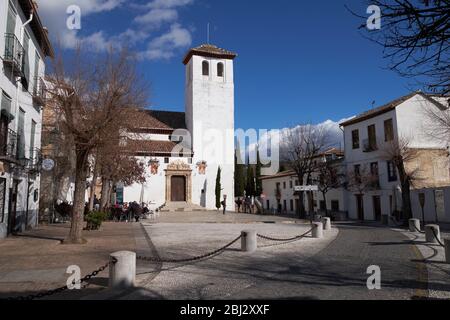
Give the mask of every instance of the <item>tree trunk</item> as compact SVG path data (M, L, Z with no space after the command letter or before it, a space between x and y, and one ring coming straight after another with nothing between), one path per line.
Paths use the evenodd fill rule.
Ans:
M109 202L108 196L110 188L110 183L109 179L103 178L102 177L102 181L101 200L101 210L107 209L106 208Z
M92 212L94 208L94 203L96 184L98 176L98 166L96 158L95 160L95 164L93 172L93 177L90 190L89 207L89 211Z
M399 175L400 177L400 181L402 192L402 205L403 219L407 222L411 217L412 219L411 197L410 190L411 184L409 178L406 173L406 172L403 161L398 166Z
M301 218L305 218L305 214L306 212L304 202L304 191L300 191L299 194L299 217Z
M327 201L326 198L326 192L323 191L322 193L323 197L323 200L325 204L325 216L328 217Z
M84 225L85 196L86 186L87 170L88 172L87 163L87 158L88 152L84 150L76 152L76 160L75 183L75 187L71 226L68 238L63 242L73 244L81 244L86 242L82 237L82 233Z

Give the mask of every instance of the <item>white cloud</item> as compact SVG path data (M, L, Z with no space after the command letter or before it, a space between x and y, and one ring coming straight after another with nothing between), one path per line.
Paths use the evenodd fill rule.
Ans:
M123 45L138 46L144 41L149 41L149 45L139 54L142 58L151 60L160 59L167 59L174 56L176 50L191 45L192 39L190 31L178 24L179 15L177 10L181 7L191 4L195 0L154 0L142 5L130 4L124 0L37 0L39 5L39 12L44 24L48 27L53 40L57 40L63 49L74 49L80 44L93 51L106 51L110 46L119 47ZM114 10L126 6L124 5L140 9L133 21L140 27L132 26L119 34L109 35L103 29L90 34L84 34L79 30L70 30L66 27L67 9L70 5L80 6L83 29L84 17ZM171 27L167 30L156 35L155 31L161 29L167 25ZM151 34L156 38L150 39Z
M174 50L177 49L190 46L192 42L192 38L190 32L186 29L182 27L178 24L174 24L168 32L152 40L149 44L147 50L140 54L141 58L152 60L159 59L168 59L174 56Z
M176 10L172 9L152 9L154 10L150 10L147 14L137 16L134 20L136 22L140 24L146 24L149 26L159 26L163 23L176 21L178 18L178 13Z

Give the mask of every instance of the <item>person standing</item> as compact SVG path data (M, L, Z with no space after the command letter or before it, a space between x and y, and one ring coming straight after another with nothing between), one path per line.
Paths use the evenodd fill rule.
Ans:
M227 214L226 213L226 199L227 199L226 195L224 195L224 199L221 203L223 207L223 215Z
M240 197L239 197L237 201L236 202L238 210L238 213L240 213L240 209L242 204L242 201Z

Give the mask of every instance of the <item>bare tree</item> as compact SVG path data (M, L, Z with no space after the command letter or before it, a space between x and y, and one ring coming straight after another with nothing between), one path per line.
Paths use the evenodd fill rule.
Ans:
M296 174L299 182L302 185L311 182L311 176L314 170L314 159L326 146L329 136L328 131L323 128L309 124L305 124L292 129L287 130L283 135L280 147L280 153L281 161L285 162ZM305 215L304 198L304 191L299 191L299 214L302 219ZM311 198L310 200L309 207L312 208Z
M61 126L75 153L75 189L71 227L66 243L83 243L82 232L84 224L85 191L88 172L88 160L93 151L109 141L111 136L115 136L118 128L123 128L133 121L133 115L145 106L147 95L146 87L137 73L132 55L126 50L117 51L110 50L106 53L95 56L91 53L85 53L80 47L67 63L60 57L54 62L53 73L49 78L51 83L49 90L49 96L56 113L61 114Z
M389 67L403 76L412 77L423 84L427 90L442 94L448 94L450 85L449 41L450 35L449 21L450 17L449 0L419 0L413 2L409 0L372 0L367 4L378 6L381 11L381 29L368 31L368 38L384 47L384 57L390 61ZM358 15L353 13L366 21L367 16ZM366 28L365 22L360 28Z
M410 147L410 140L404 137L400 137L398 138L386 143L384 147L380 149L383 158L388 161L392 162L399 174L400 185L402 196L402 205L403 217L405 220L412 218L411 199L411 195L410 191L412 186L414 186L415 181L419 180L418 172L418 168L411 169L410 163L418 158L418 150Z
M432 105L424 109L424 114L427 120L427 125L425 130L427 134L433 138L441 139L450 143L450 109L448 106L448 100L446 106L438 104L436 105Z
M339 188L344 185L345 178L345 174L340 171L339 164L342 161L336 160L326 160L321 162L316 166L315 173L317 177L317 184L319 192L321 192L323 199L325 203L325 215L328 216L327 200L326 195L330 190Z

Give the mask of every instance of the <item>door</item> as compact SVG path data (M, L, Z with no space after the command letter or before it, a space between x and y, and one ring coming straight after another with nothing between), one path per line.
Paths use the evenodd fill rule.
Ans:
M8 234L10 234L14 232L16 228L16 223L17 205L18 181L14 179L12 188L10 188L9 200L8 221Z
M364 220L364 210L363 199L363 195L356 195L356 202L357 210L358 220Z
M445 215L444 196L444 191L442 190L435 190L434 193L435 197L436 215L436 222L441 222L445 221Z
M186 200L186 178L183 176L173 176L171 179L171 201L174 202L185 202Z
M381 201L380 196L373 196L373 207L375 219L377 221L381 221Z

